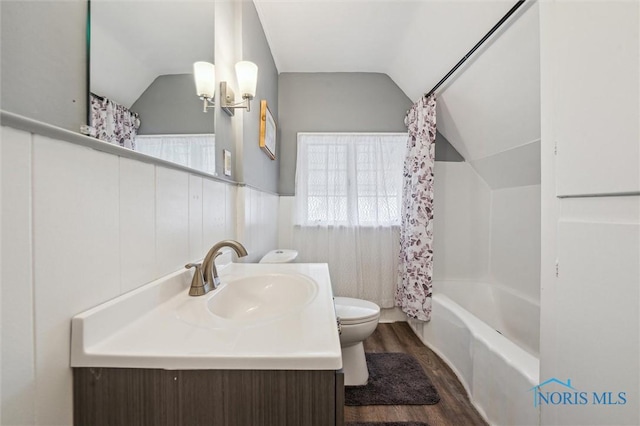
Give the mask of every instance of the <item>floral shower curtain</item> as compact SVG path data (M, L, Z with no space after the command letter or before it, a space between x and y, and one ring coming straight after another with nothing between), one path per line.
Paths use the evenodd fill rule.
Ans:
M409 111L405 120L408 130L407 155L404 165L404 173L403 196L400 235L400 250L398 268L398 277L394 304L399 307L410 317L424 321L430 321L431 308L433 261L433 195L436 125L436 104L435 95L420 99Z
M91 99L91 126L95 130L93 136L101 140L135 150L135 140L140 123L138 114L131 111L122 105L120 105L106 98L99 97L92 93L90 97Z

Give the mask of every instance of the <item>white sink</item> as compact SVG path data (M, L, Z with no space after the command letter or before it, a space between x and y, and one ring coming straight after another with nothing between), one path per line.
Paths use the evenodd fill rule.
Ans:
M216 290L212 294L207 303L208 310L213 314L224 319L242 322L264 321L279 318L301 309L313 300L318 291L318 286L315 281L306 276L295 274L271 273L267 274L233 278L224 283Z
M72 320L71 367L184 369L326 370L342 369L341 351L336 321L329 271L327 264L230 264L219 269L222 284L217 289L204 296L194 297L188 295L193 270L181 270L77 315Z

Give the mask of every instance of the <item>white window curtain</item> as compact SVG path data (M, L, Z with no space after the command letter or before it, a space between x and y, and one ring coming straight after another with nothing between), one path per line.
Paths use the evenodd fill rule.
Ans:
M293 243L300 253L300 260L306 262L327 262L329 266L334 292L337 296L356 297L372 301L383 307L393 307L393 300L397 266L397 254L399 247L399 229L402 199L403 165L407 137L407 133L299 133L298 138Z
M136 138L136 151L202 171L208 173L215 174L215 134L187 134L183 135L175 134L168 134L166 135L138 135Z

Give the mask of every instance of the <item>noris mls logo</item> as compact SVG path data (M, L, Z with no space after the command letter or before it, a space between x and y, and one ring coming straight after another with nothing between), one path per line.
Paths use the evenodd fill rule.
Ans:
M529 389L533 394L534 407L541 405L608 405L612 406L617 405L624 405L627 401L626 392L620 392L606 391L602 392L588 391L581 391L573 387L570 378L564 382L556 378L551 378Z

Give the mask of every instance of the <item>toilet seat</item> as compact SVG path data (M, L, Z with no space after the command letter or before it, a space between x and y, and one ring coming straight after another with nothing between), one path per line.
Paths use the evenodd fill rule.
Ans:
M336 297L334 301L335 303L336 316L339 317L342 325L348 325L359 324L373 320L377 321L380 314L380 307L374 303L365 300L345 297Z

